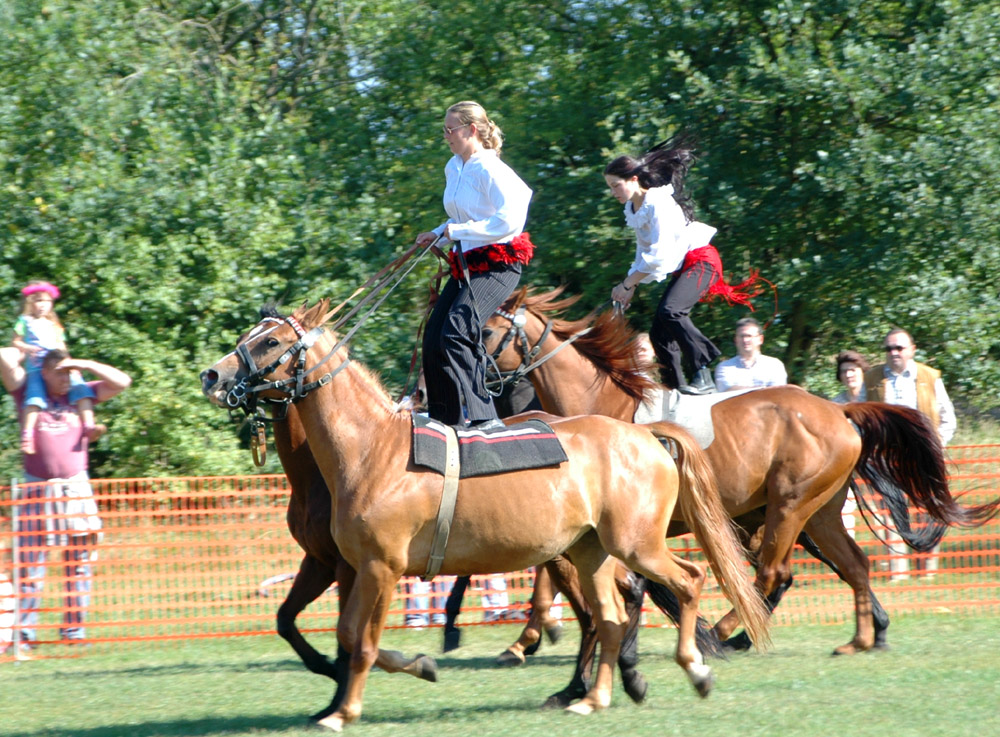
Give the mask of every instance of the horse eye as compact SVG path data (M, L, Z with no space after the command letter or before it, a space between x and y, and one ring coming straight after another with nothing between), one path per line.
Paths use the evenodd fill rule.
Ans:
M267 348L273 348L279 345L279 341L275 338L271 337L265 341Z
M493 329L486 327L485 326L482 330L482 338L487 339L491 337L493 333Z

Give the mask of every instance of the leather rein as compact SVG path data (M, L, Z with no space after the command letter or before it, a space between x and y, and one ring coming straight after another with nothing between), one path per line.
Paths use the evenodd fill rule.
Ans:
M329 361L334 355L358 330L364 322L388 297L402 281L436 245L436 239L413 259L418 247L414 246L377 273L332 312L337 312L351 299L370 287L369 292L346 314L341 317L330 329L337 330L380 292L392 278L397 278L391 286L315 366L306 371L305 364L308 351L328 328L322 325L306 331L294 317L265 317L259 323L287 324L295 331L298 340L267 366L258 368L248 348L251 338L239 344L234 351L249 372L226 394L226 402L231 418L235 409L243 409L251 430L251 448L255 464L259 467L264 465L266 458L266 423L285 420L288 404L298 402L311 392L327 384L351 362L347 357L340 365L313 381L306 382L306 378ZM266 377L277 368L295 358L295 374L287 379L267 381ZM270 419L258 404L262 402L277 406L276 415ZM260 398L259 393L276 389L287 396L281 398ZM403 265L412 259L412 263L397 277Z

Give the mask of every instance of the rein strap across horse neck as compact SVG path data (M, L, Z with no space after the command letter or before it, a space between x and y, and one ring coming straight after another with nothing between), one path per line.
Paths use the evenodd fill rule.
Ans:
M511 327L491 356L494 362L516 337L520 341L522 362L514 371L497 373L501 386L516 386L524 376L542 365L576 340L590 332L592 328L588 327L570 336L553 350L535 361L542 348L543 344L552 332L553 324L552 320L547 320L542 333L533 347L524 331L526 307L522 304L513 315L499 307L495 313L511 322Z

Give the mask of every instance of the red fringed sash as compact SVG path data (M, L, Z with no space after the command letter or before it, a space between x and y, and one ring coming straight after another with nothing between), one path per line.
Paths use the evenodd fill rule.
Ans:
M763 290L757 270L751 270L750 276L744 281L736 285L732 285L726 282L723 275L721 259L716 248L712 244L687 252L681 270L685 271L696 264L702 262L709 264L718 277L700 301L708 302L720 296L730 304L739 304L754 309L750 301L754 297L760 294Z
M512 239L510 243L502 244L492 244L463 253L469 272L485 272L497 266L519 263L527 265L533 256L535 246L530 240L530 234L523 232ZM458 263L456 249L461 246L456 245L448 254L448 259L451 275L456 279L462 279L461 271Z

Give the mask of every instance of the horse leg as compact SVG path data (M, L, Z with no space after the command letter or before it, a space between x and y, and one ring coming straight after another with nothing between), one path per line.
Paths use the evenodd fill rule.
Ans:
M461 631L457 628L456 623L464 596L471 580L470 576L457 576L447 599L445 607L446 619L444 630L443 652L447 653L458 648L461 640Z
M552 627L552 619L549 613L554 597L552 580L544 566L536 566L535 581L531 603L531 614L518 640L497 657L497 664L503 666L516 666L524 663L525 656L536 653L541 641L543 628L550 632Z
M288 595L280 606L277 613L277 632L293 649L310 672L339 681L340 677L336 662L314 649L304 638L295 624L297 616L304 608L326 591L336 578L336 572L316 558L307 554L303 559Z
M626 617L622 600L617 591L615 572L619 562L611 557L600 547L596 533L591 532L575 545L571 554L578 568L581 587L593 613L601 646L596 675L592 686L582 700L566 708L571 712L584 715L610 706L614 680L614 669L618 658L625 629Z
M618 659L618 664L626 694L636 703L642 703L645 699L649 685L637 667L639 658L638 653L638 635L641 618L646 579L633 573L620 564L616 571L616 580L619 592L623 598L627 620L625 631Z
M532 600L532 606L540 608L540 623L542 631L550 644L556 644L562 636L562 625L561 620L552 616L551 611L557 591L548 569L544 566L537 566L536 571L536 582ZM525 656L535 655L541 643L540 637L537 642L525 649Z
M706 576L698 566L671 553L664 542L660 540L659 549L638 549L625 560L626 565L644 576L669 588L676 597L680 608L678 626L678 642L674 660L683 669L699 695L704 698L709 694L714 684L715 678L697 645L696 631L700 593Z
M852 654L871 649L875 644L875 635L873 621L873 609L871 600L868 557L846 531L840 514L842 495L837 495L808 520L805 529L823 552L837 567L840 577L852 587L855 596L856 630L854 638L848 643L835 649L833 655Z
M543 704L543 708L563 708L585 695L589 689L597 645L597 629L589 607L584 597L576 567L564 556L558 556L545 564L554 585L562 594L572 609L581 629L581 637L575 670L570 682L564 689L549 696Z
M789 584L792 578L791 567L791 555L795 541L801 530L804 511L798 508L786 506L769 506L766 511L766 516L763 531L757 530L760 537L760 546L757 554L758 562L755 583L765 601L775 601L769 598L773 592ZM740 623L738 614L733 608L716 623L714 628L720 640L727 641Z
M874 632L874 640L873 649L885 650L889 648L886 638L890 621L887 613L875 595L869 584L868 594L871 600L872 614L872 621ZM808 534L804 533L799 536L799 544L808 552L836 573L841 580L847 584L847 580L836 564L823 553Z
M359 572L338 625L337 636L342 645L351 652L350 667L345 696L336 710L316 723L334 731L342 731L343 727L358 720L362 714L363 694L369 673L379 656L378 645L399 576L380 561L369 561Z

